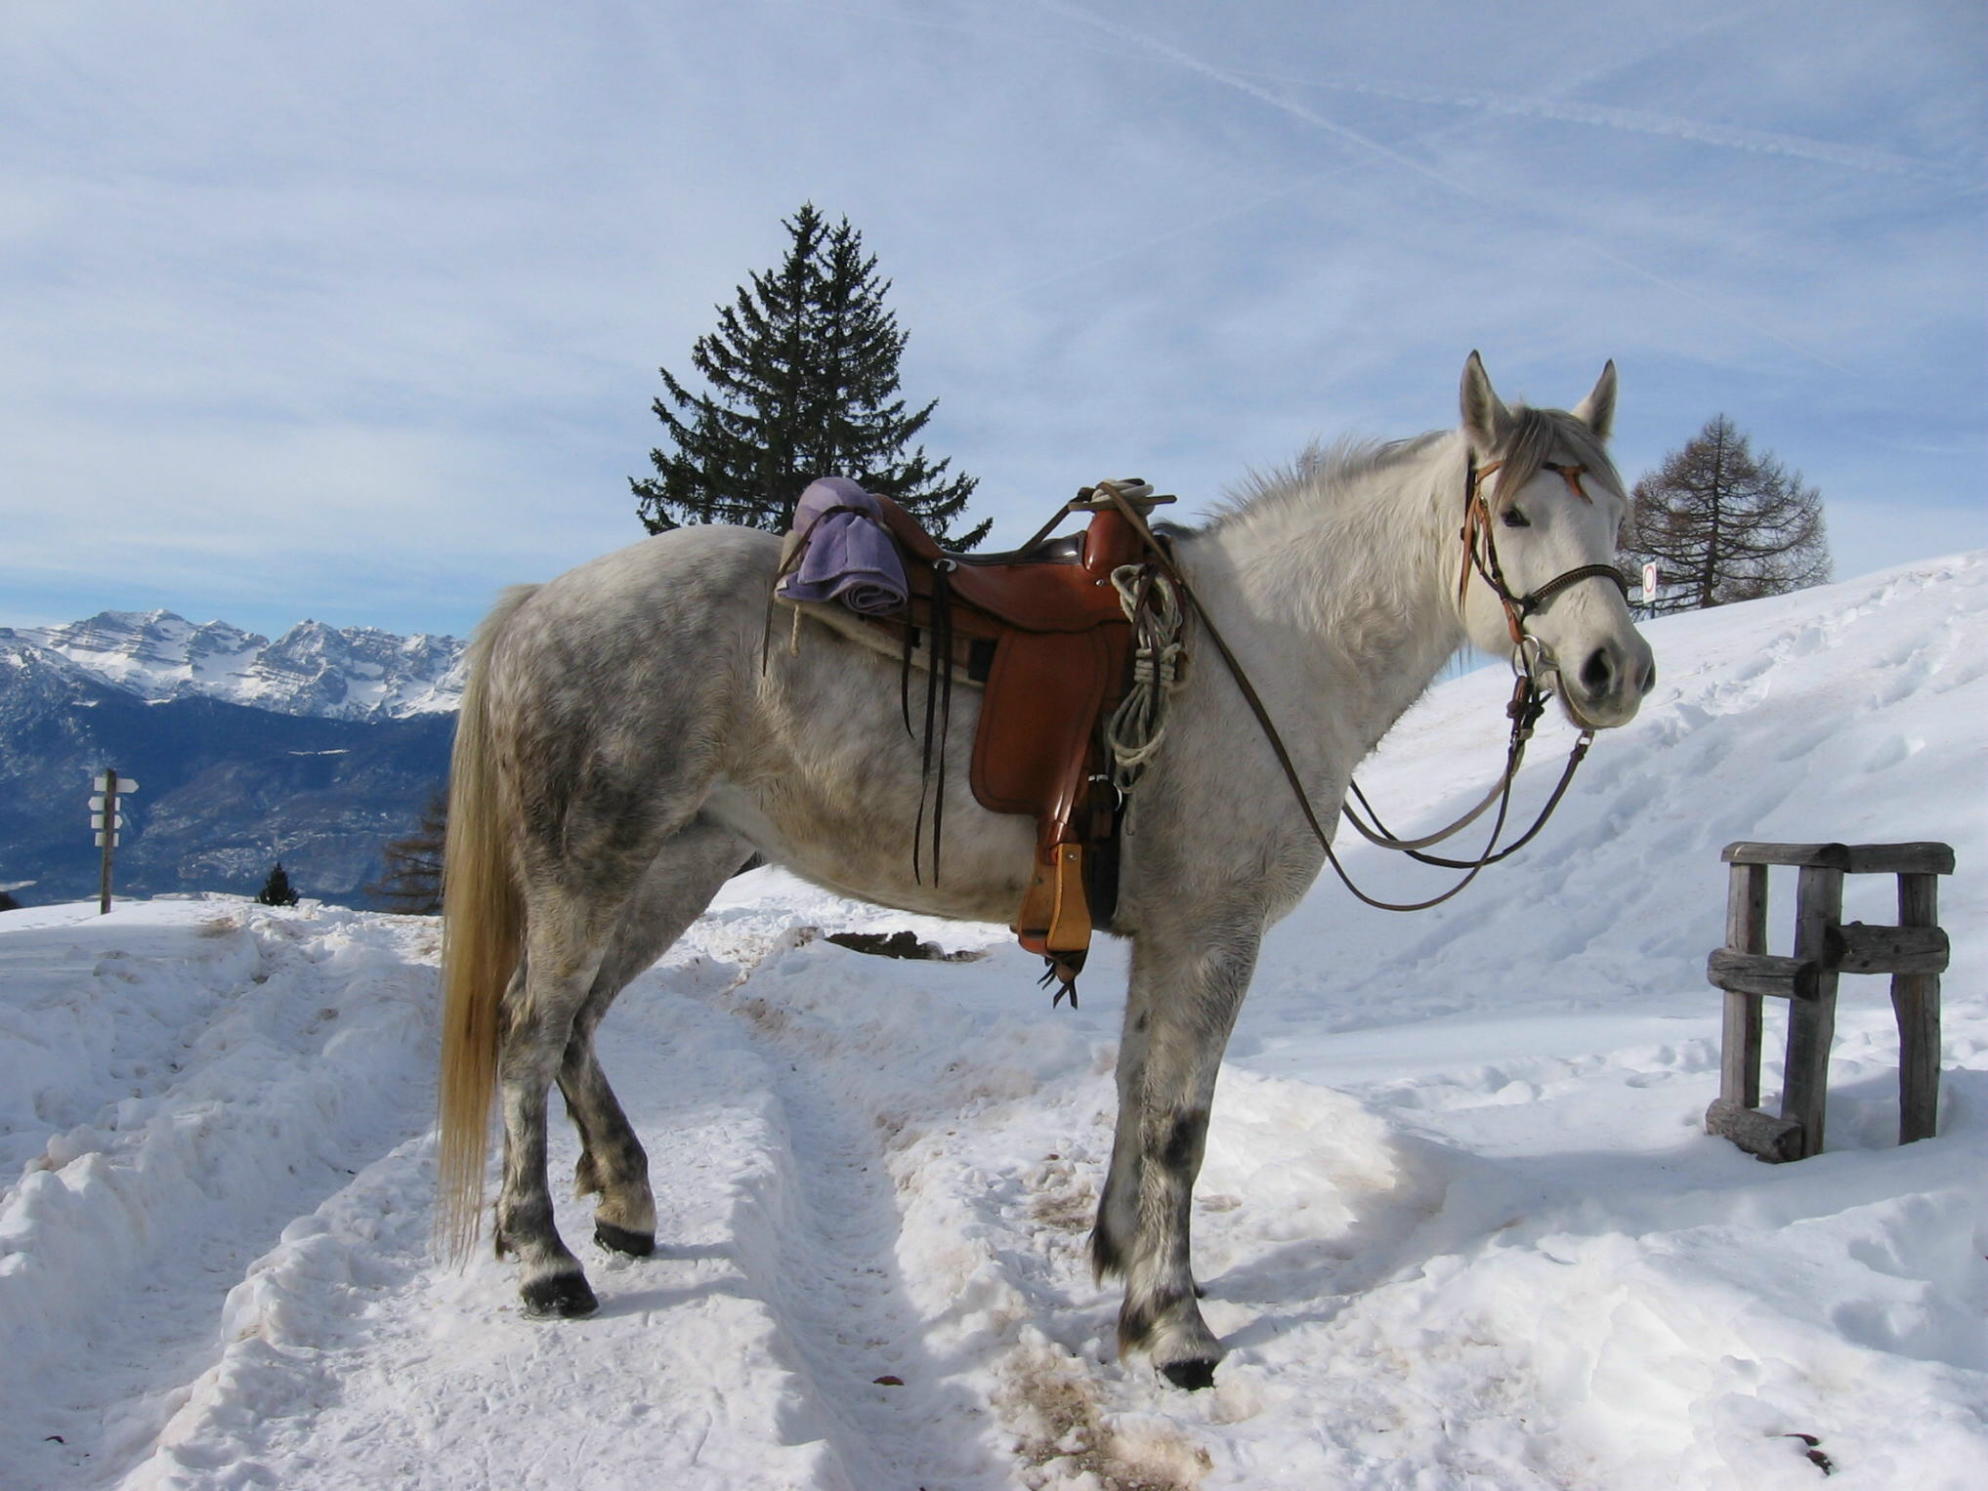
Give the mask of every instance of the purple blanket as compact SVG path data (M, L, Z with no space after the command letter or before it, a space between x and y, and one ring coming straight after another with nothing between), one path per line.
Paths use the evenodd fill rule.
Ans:
M816 480L805 489L796 507L793 529L805 545L798 565L783 578L777 590L783 598L795 601L836 601L860 615L886 615L904 608L909 590L897 544L876 517L879 510L876 499L847 478L829 477Z

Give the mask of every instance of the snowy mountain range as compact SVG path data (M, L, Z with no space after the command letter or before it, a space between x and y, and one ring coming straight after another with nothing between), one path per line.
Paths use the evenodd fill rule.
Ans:
M456 710L462 689L464 641L421 633L407 638L369 627L336 628L306 619L275 640L217 621L196 624L168 610L143 613L110 611L60 627L0 628L0 654L32 650L53 655L91 679L151 703L199 697L289 715L371 722Z
M64 627L0 629L0 886L31 904L89 895L100 871L84 808L86 778L108 765L139 780L143 790L125 803L126 832L117 856L117 888L138 895L218 889L254 891L279 858L305 895L364 905L388 841L410 831L443 781L461 683L463 644L455 639L301 623L274 641L216 621L197 626L168 611L105 613Z

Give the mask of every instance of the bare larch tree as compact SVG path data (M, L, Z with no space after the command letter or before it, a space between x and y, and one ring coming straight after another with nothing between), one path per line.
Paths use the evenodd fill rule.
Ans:
M1767 453L1755 454L1729 418L1719 413L1684 447L1669 454L1660 469L1635 483L1630 522L1623 539L1623 556L1633 567L1655 560L1660 570L1660 595L1644 602L1653 614L1701 609L1827 583L1832 574L1820 492Z

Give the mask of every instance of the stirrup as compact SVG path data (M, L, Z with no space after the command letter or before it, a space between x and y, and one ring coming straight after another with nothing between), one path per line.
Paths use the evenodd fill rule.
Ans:
M1091 939L1092 926L1084 880L1082 845L1059 842L1038 853L1031 882L1012 928L1023 947L1044 957L1049 966L1043 986L1053 981L1061 985L1052 1003L1057 1005L1067 992L1074 1008L1077 1004L1075 980L1084 965Z

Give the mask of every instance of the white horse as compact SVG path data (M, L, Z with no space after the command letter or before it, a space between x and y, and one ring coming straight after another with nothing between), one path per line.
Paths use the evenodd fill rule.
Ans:
M578 1190L597 1195L596 1242L638 1256L653 1249L656 1219L645 1154L596 1061L593 1034L618 992L669 947L752 852L835 891L918 913L1001 923L1014 917L1034 860L1034 821L985 811L967 788L977 691L957 691L945 792L944 881L914 874L922 753L899 719L897 663L822 626L803 626L798 647L764 645L781 541L767 532L708 525L653 537L504 598L476 634L455 745L447 845L441 1163L444 1232L459 1258L478 1232L492 1094L500 1094L505 1143L494 1241L518 1262L527 1313L579 1317L597 1308L581 1265L556 1232L546 1173L547 1093L556 1080L582 1140ZM1628 502L1605 448L1616 398L1613 363L1572 413L1504 405L1473 352L1462 374L1462 429L1301 458L1202 529L1175 534L1175 564L1255 685L1321 822L1333 822L1354 769L1462 644L1523 654L1583 728L1619 726L1633 717L1655 671L1609 569ZM1207 1386L1224 1350L1203 1321L1189 1259L1189 1214L1218 1068L1266 927L1292 909L1320 871L1324 853L1231 673L1197 643L1195 663L1174 695L1165 745L1138 784L1112 931L1134 943L1117 1074L1119 1117L1091 1245L1097 1274L1125 1279L1118 1338L1182 1387Z

